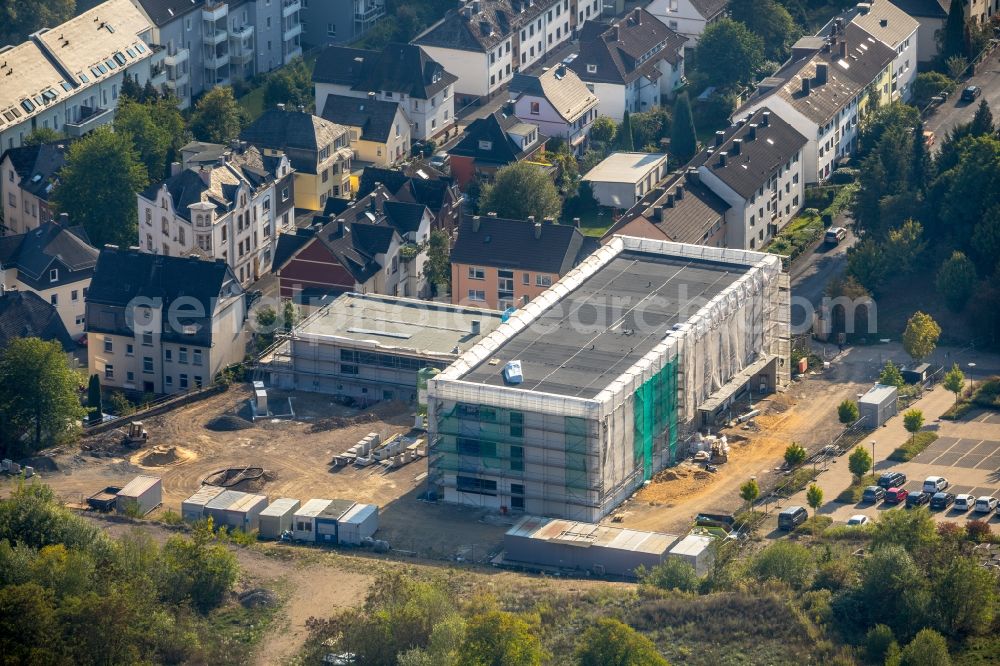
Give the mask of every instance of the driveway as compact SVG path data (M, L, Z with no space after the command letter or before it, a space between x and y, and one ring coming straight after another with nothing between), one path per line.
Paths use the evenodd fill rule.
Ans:
M980 68L980 72L960 85L963 88L969 85L976 85L982 88L983 94L973 103L961 101L961 90L956 90L946 102L932 115L925 122L925 129L934 131L936 135L935 150L938 150L947 133L957 125L971 121L981 100L985 100L995 113L1000 113L1000 50L994 50Z

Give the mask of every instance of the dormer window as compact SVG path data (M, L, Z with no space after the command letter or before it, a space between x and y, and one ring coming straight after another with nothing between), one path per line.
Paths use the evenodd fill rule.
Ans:
M488 140L478 140L478 146L480 150L492 150L492 141Z
M58 281L59 277L59 273L58 269L51 269L49 272L49 280L53 283Z
M596 64L587 64L587 73L589 73L593 74L597 72L597 68Z

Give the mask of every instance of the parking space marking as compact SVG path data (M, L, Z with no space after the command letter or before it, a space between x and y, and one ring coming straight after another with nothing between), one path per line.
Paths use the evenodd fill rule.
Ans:
M976 466L976 469L1000 469L1000 456L996 455L984 457L983 461Z
M929 449L924 451L914 459L914 461L929 464L936 464L941 457L950 453L962 440L961 438L939 438ZM940 441L943 449L938 452L937 446ZM928 454L932 450L939 455Z
M952 492L957 495L960 494L971 494L974 488L972 487L961 485L957 485L949 488L949 492Z
M976 464L982 461L984 456L980 455L978 456L973 453L976 447L984 442L984 440L977 441L975 440L966 440L970 442L977 442L969 447L965 455L956 462L954 466L961 467L970 467L974 468ZM966 459L974 457L974 461L970 466Z
M936 464L944 466L953 467L955 462L964 454L958 453L951 453L940 456L931 463L927 464Z
M984 440L973 448L971 452L975 454L991 455L997 450L997 443L988 440Z

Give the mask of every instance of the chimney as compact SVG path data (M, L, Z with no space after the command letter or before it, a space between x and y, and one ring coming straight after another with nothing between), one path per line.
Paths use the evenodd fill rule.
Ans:
M769 127L769 121L771 113L770 111L763 111L761 118L761 127Z
M801 91L803 95L807 96L810 94L811 86L811 79L807 78L802 78Z
M182 170L182 163L174 161L176 162L171 162L170 167L170 175L175 176L179 174Z
M58 217L58 224L62 227L67 228L69 225L69 215L65 212L61 212Z
M374 91L370 91L367 95L368 100L374 102L376 99L376 94Z
M720 167L724 167L723 168L727 166L727 157L726 153L720 153Z
M614 42L618 42L620 38L619 31L619 25L613 25L609 31L610 39Z
M880 20L880 27L885 28L886 28L888 24L888 20L883 18L883 19Z
M839 57L842 59L846 59L847 55L847 45L846 41L841 41L839 45Z
M735 139L733 142L732 147L730 151L731 155L735 156L739 156L741 154L742 140L740 139Z
M198 173L202 180L205 185L210 185L210 171L206 170L202 165L199 169Z
M283 103L279 103L276 105L279 111L285 111L285 104Z
M685 192L683 185L678 185L675 190L675 197L677 201L683 200Z
M472 217L472 227L473 233L478 233L480 229L481 223L481 218L478 214Z
M653 209L653 214L654 220L659 221L663 221L663 212L664 206L655 206Z
M534 235L535 239L540 239L541 237L542 231L542 227L541 223L535 223L534 226Z
M342 237L349 231L349 227L346 223L344 219L337 219L337 229L336 231L338 239Z
M575 228L579 229L581 226L581 219L578 217L574 217L573 220L573 224Z
M474 0L472 4L472 8L473 14L479 14L481 10L481 4L479 0Z
M715 132L715 146L718 147L722 145L725 139L725 132L721 130Z
M699 183L699 178L700 178L698 170L696 167L690 167L686 172L686 182L690 184L695 184Z
M535 217L534 215L530 215L527 217L527 221L533 223L535 222Z
M828 65L825 63L818 63L816 66L816 87L826 84L828 80Z
M550 225L555 223L555 218L553 217L547 217L543 218L543 224L545 224Z
M636 23L637 24L641 25L642 12L640 8L636 7L633 11L633 17Z
M758 125L755 123L749 124L749 129L746 135L746 140L749 142L756 140L756 133Z
M487 216L493 218L497 218L497 214L495 211L491 211L487 213Z
M668 208L673 208L675 203L675 196L673 193L669 193L666 198L666 202L665 207Z
M471 321L470 331L472 335L479 335L481 332L481 322L478 320Z

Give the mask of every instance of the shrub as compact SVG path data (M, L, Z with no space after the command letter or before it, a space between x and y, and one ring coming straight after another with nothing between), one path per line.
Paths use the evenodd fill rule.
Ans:
M966 525L966 534L970 540L979 543L983 543L991 540L992 532L990 524L984 520L971 520Z
M938 438L937 433L926 431L917 433L907 442L893 451L887 459L898 462L907 462L914 458Z
M694 568L686 562L674 557L668 557L666 560L648 570L642 568L636 571L637 576L642 583L664 590L679 590L683 592L692 592L698 589L699 578Z
M750 568L751 575L763 582L769 580L779 580L797 589L803 588L811 578L815 570L815 564L809 550L803 545L790 541L777 541L760 552L753 561Z
M865 647L865 655L868 662L874 664L880 664L884 663L886 655L889 649L890 645L896 642L894 634L891 628L883 624L877 624L869 630L866 636Z
M793 442L786 449L784 453L784 459L789 468L795 467L801 464L805 461L807 454L805 448L798 444Z
M108 404L112 412L119 416L124 417L134 414L137 411L135 405L120 391L115 391L108 397Z

